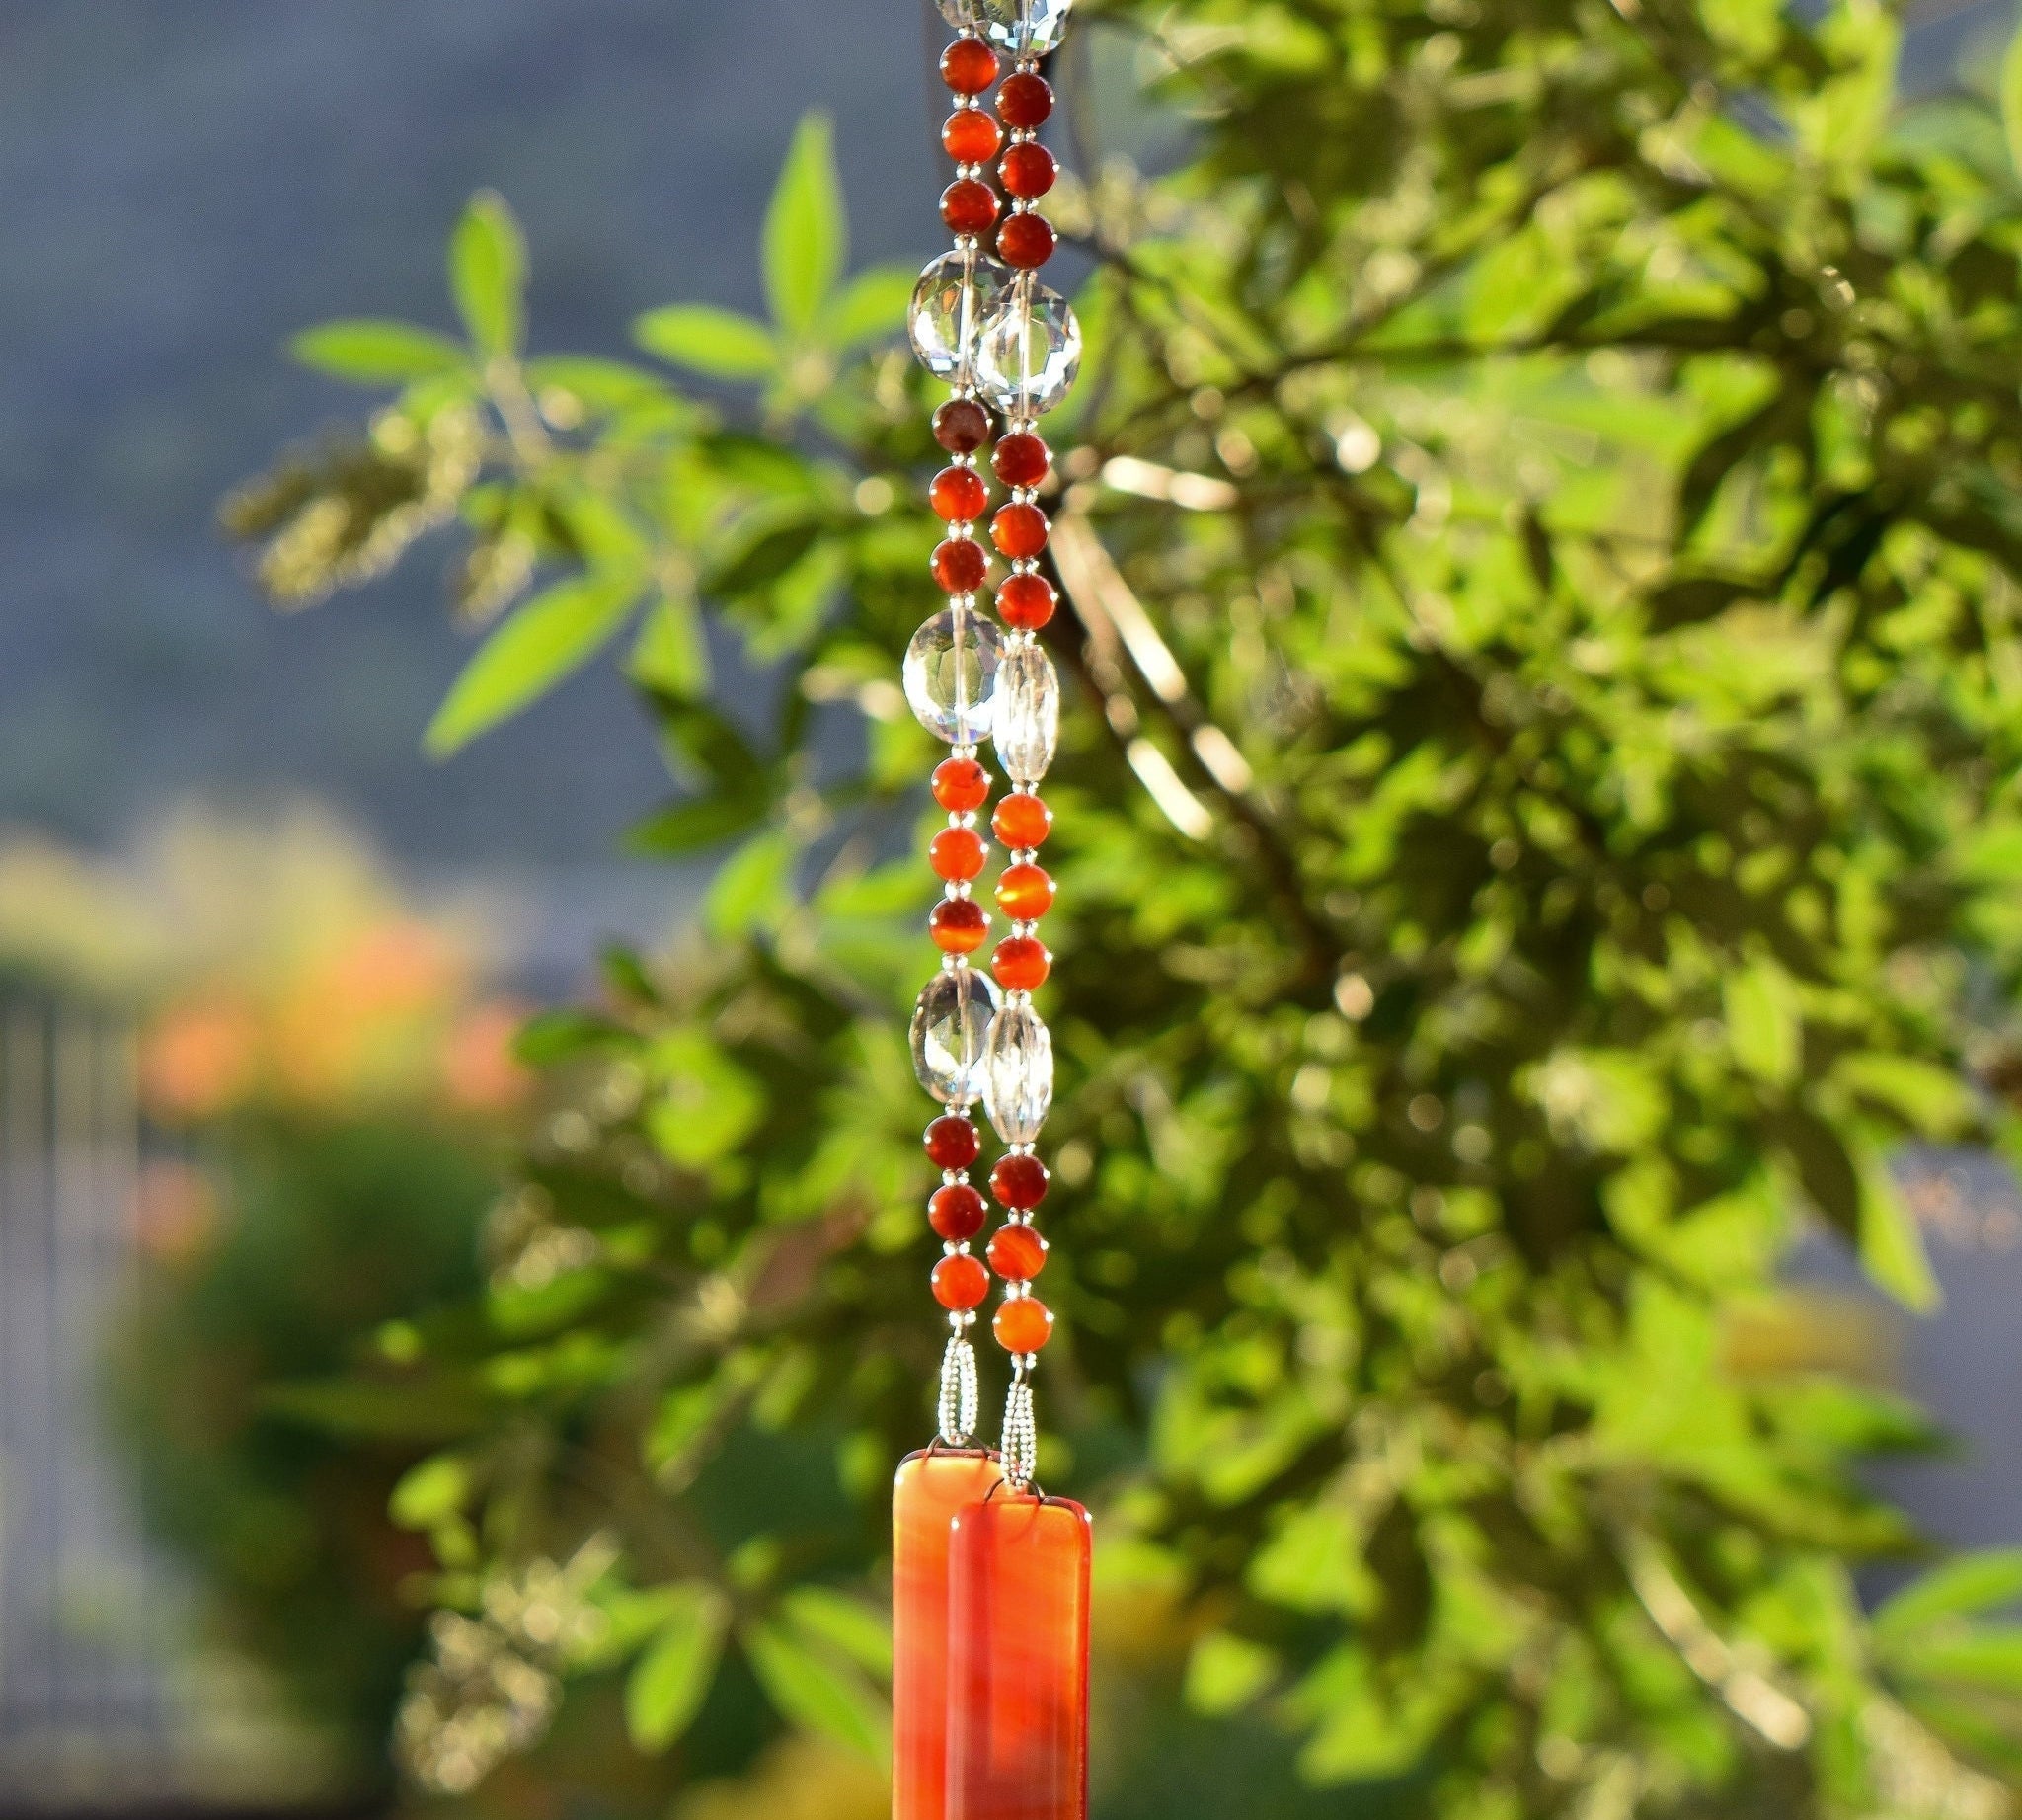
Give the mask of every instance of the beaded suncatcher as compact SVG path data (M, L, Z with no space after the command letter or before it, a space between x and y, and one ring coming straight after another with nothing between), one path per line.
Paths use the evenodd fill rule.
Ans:
M952 393L933 418L933 436L948 457L928 496L947 530L930 564L947 605L914 635L903 662L905 695L922 724L953 749L931 779L949 824L931 839L928 858L945 889L928 921L943 966L921 994L910 1033L918 1077L945 1109L927 1128L924 1147L943 1178L927 1209L944 1248L930 1285L949 1321L935 1442L902 1464L894 1490L894 1820L1082 1820L1086 1810L1090 1527L1086 1510L1039 1488L1034 1379L1054 1318L1033 1290L1049 1254L1035 1222L1050 1180L1036 1147L1054 1092L1051 1037L1032 999L1053 963L1040 931L1055 891L1039 858L1053 819L1039 790L1055 754L1059 678L1039 638L1057 602L1042 565L1051 527L1039 502L1052 466L1038 421L1064 399L1080 364L1080 335L1070 306L1038 276L1055 250L1055 232L1035 204L1054 187L1058 166L1038 138L1055 102L1041 65L1059 45L1072 0L937 0L955 36L939 66L955 102L941 140L956 169L940 206L955 245L922 274L909 320L918 358ZM996 1278L1003 1287L991 1329L1009 1360L1010 1385L998 1449L977 1445L981 1398L972 1333ZM1008 786L989 819L1006 858L993 899L1009 929L980 966L993 919L974 894L991 860L978 824L994 785L980 754L987 742ZM971 1176L983 1152L976 1102L1005 1147L986 1178L1004 1219L977 1257L990 1210ZM979 532L983 524L1004 572L985 610L993 559ZM1006 495L994 511L984 463Z

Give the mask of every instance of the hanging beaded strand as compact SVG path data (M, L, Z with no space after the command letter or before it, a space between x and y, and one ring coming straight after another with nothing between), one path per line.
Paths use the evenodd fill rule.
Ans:
M977 602L989 559L974 534L990 497L976 462L994 428L976 394L974 352L982 321L1007 288L1008 274L982 251L981 238L996 222L1000 202L982 175L1002 144L1002 130L980 100L1001 73L998 55L971 25L946 49L939 67L955 101L941 139L957 169L941 199L942 218L955 237L953 249L923 273L910 313L911 337L921 362L952 391L933 419L933 436L950 459L929 486L929 504L948 528L931 561L931 574L950 598L946 609L917 633L905 657L905 693L919 720L954 749L933 775L933 792L949 823L929 843L929 862L945 889L929 919L929 934L944 956L943 971L922 995L913 1023L913 1058L923 1085L949 1108L926 1129L924 1149L943 1177L928 1206L929 1221L945 1246L930 1285L950 1323L936 1415L939 1440L952 1448L967 1448L980 1423L979 1386L971 1333L989 1291L989 1274L969 1247L987 1223L987 1207L967 1173L980 1155L980 1138L969 1111L981 1093L980 1064L989 1023L1000 1001L995 987L969 959L986 940L989 918L971 891L988 863L988 847L975 828L991 782L975 753L988 730L1002 641Z

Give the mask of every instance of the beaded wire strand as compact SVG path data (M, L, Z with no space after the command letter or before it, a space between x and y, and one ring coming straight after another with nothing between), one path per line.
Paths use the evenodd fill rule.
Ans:
M1054 1318L1032 1292L1049 1250L1033 1222L1050 1180L1036 1146L1052 1097L1052 1041L1032 1000L1053 964L1039 929L1056 895L1039 856L1053 820L1039 791L1057 745L1059 679L1037 636L1053 615L1057 597L1042 567L1051 528L1039 502L1052 465L1037 421L1064 397L1079 359L1079 333L1067 304L1038 280L1057 238L1036 203L1054 186L1058 167L1038 136L1054 104L1040 62L1056 43L1069 0L939 0L957 33L939 66L956 103L941 134L956 171L940 201L954 249L925 271L912 307L912 340L924 363L952 389L934 419L934 436L949 457L928 494L947 529L930 565L949 604L915 639L906 664L907 698L923 722L954 748L934 775L934 794L950 819L929 844L929 861L945 886L928 927L944 957L942 978L928 988L914 1021L914 1055L923 1082L949 1107L926 1132L927 1154L944 1172L928 1214L945 1246L931 1285L950 1321L937 1408L942 1442L967 1447L979 1421L977 1372L971 1335L994 1273L1004 1286L992 1330L1013 1366L1001 1446L1005 1477L1015 1489L1035 1483L1038 1438L1032 1380ZM990 855L975 826L991 785L977 752L986 732L1010 785L990 821L1007 862L995 886L995 904L1010 925L983 974L969 960L985 942L991 919L972 894ZM1006 1217L980 1261L970 1250L988 1214L968 1173L981 1147L970 1109L979 1097L1005 1148L988 1181ZM988 406L1002 415L1007 431L990 453L990 468L1008 496L989 520L989 540L1010 571L994 594L1002 632L979 604L991 558L976 535L991 495L978 463L995 428ZM981 102L1003 71L992 39L1013 55L993 116Z

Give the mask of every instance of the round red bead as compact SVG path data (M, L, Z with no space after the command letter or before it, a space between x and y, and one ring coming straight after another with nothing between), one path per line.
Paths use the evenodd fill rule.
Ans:
M953 522L970 522L979 517L987 506L988 490L980 476L973 469L952 466L941 471L931 485L929 497L933 511L943 519Z
M962 108L952 114L943 128L942 141L947 154L959 164L981 165L996 155L1003 142L1003 131L989 113L979 108Z
M968 813L978 809L987 800L990 784L990 775L977 760L968 757L949 757L937 766L932 777L932 790L937 803L951 813Z
M1013 936L999 943L992 956L991 970L999 985L1007 990L1035 991L1044 983L1050 974L1052 957L1043 942L1034 937Z
M978 236L988 231L998 218L1001 204L996 194L988 185L973 179L961 179L948 187L941 198L941 210L945 224L957 235Z
M1034 434L1022 432L1004 437L993 451L992 464L999 478L1008 486L1020 488L1036 488L1044 482L1050 467L1050 451L1043 438Z
M988 89L996 80L1000 66L998 57L988 44L977 39L963 38L950 44L941 59L941 74L948 87L958 94L976 95Z
M973 1164L980 1153L980 1139L977 1129L971 1119L959 1114L947 1114L933 1120L924 1133L923 1145L927 1157L936 1167L949 1171L962 1171Z
M1046 122L1053 111L1054 97L1051 87L1043 77L1031 72L1018 72L1007 79L999 93L997 106L1000 119L1010 127L1027 130L1038 128Z
M1006 192L1017 198L1032 199L1045 196L1053 188L1058 176L1057 162L1048 149L1038 143L1024 142L1012 146L1005 154L999 168L1000 179Z
M937 1234L949 1242L966 1242L978 1234L986 1223L987 1209L982 1196L972 1186L962 1183L944 1185L933 1194L928 1205L930 1224Z
M1005 795L999 803L992 820L993 831L1006 847L1014 851L1034 849L1044 844L1052 829L1052 812L1041 798L1023 792Z
M996 891L996 902L1007 917L1015 921L1035 921L1045 916L1052 908L1055 898L1055 886L1050 875L1036 864L1019 863L1007 868L1000 878Z
M947 881L972 881L981 874L987 861L987 846L978 833L969 829L952 827L939 831L929 844L929 862L938 876Z
M1036 505L1012 503L1000 509L991 521L991 537L997 549L1008 558L1014 560L1036 558L1047 548L1050 525L1044 513Z
M1029 1211L1039 1206L1046 1198L1050 1182L1050 1173L1037 1156L1027 1153L1012 1153L1000 1158L992 1170L990 1181L991 1192L1001 1205L1017 1211Z
M937 410L932 425L934 437L941 447L954 454L972 454L989 440L992 421L984 408L973 400L951 399Z
M987 1297L989 1292L989 1275L980 1261L966 1253L943 1257L932 1273L932 1291L937 1302L952 1312L975 1309Z
M939 586L950 594L972 593L981 587L987 577L988 557L982 546L972 539L960 538L945 541L936 548L932 561L932 573Z
M997 251L1002 261L1015 268L1030 270L1043 266L1052 257L1057 245L1057 235L1046 218L1036 213L1015 213L1005 220L997 238ZM956 231L982 231L960 229Z
M1030 1283L1044 1270L1049 1248L1046 1239L1031 1227L1020 1225L1006 1225L992 1237L987 1248L987 1257L990 1268L1006 1282Z
M989 917L980 905L970 899L953 899L938 904L930 914L929 927L931 938L942 951L955 954L970 954L981 946L986 937Z
M998 613L1007 625L1023 630L1040 630L1052 619L1057 605L1057 594L1051 584L1044 577L1037 574L1018 574L1008 578L997 592L996 602Z
M1000 1345L1012 1355L1031 1355L1043 1350L1051 1337L1053 1317L1043 1304L1030 1297L1022 1297L1005 1303L994 1317L993 1328Z

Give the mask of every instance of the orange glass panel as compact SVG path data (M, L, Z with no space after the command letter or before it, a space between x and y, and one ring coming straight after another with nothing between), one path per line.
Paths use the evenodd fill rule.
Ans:
M951 1553L949 1763L947 1820L1084 1820L1087 1807L1088 1677L1091 1537L1088 1512L1071 1501L1003 1495L956 1516Z
M946 1820L945 1783L947 1756L949 1559L952 1525L960 1512L977 1506L1002 1479L997 1460L987 1453L941 1451L911 1455L899 1467L894 1495L894 1820Z

